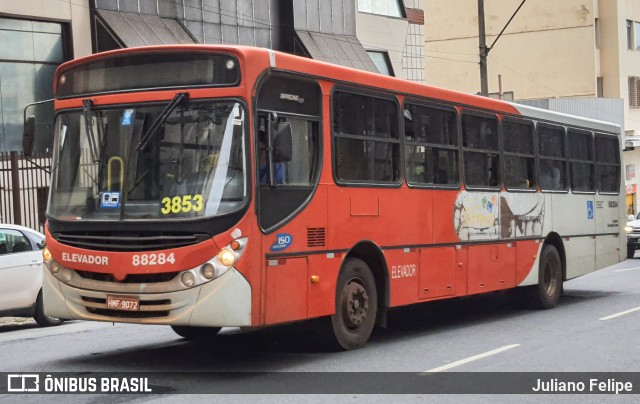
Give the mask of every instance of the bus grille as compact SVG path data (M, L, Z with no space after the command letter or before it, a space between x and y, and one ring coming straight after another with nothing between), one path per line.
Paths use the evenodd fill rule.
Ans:
M117 281L112 274L104 273L98 273L85 271L75 270L81 278L105 282L134 283L158 283L171 281L180 272L173 272L150 274L133 274L127 275L123 281Z
M326 228L307 228L307 247L324 247L326 238Z
M76 233L55 233L51 235L59 242L74 247L91 250L106 251L151 251L182 247L196 244L211 238L208 234L161 233L130 233L120 234L109 232L81 232Z
M130 311L114 310L106 308L106 299L83 296L82 300L88 303L94 304L98 304L105 307L94 307L84 306L88 312L93 314L115 318L141 319L146 318L156 318L169 316L169 310L165 309L167 305L171 304L171 299L153 300L145 301L141 300L140 305L141 309L145 308L149 308L149 309L137 311ZM157 310L153 310L153 306L162 306Z

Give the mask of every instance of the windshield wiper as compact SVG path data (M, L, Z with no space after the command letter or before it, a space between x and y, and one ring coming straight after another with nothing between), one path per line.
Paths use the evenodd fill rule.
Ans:
M97 150L95 138L93 130L92 113L92 99L84 99L83 102L83 111L85 128L88 139L90 151L91 153L92 161L97 162Z
M166 120L173 111L181 102L187 98L189 94L185 92L177 93L172 100L163 110L152 124L150 128L145 132L136 148L139 151L145 151L150 143L153 141L156 134L159 128Z

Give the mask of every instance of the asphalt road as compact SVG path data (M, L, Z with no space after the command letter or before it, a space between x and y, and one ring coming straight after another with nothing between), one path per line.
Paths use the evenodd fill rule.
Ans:
M146 326L102 323L69 322L54 328L39 328L33 323L0 325L0 372L193 372L474 372L640 372L640 258L635 258L586 276L566 282L564 293L557 307L551 310L533 311L515 307L508 294L501 293L423 304L390 311L388 328L376 330L366 348L348 352L328 352L313 334L317 324L289 325L245 333L226 328L214 340L203 342L188 342L175 335L168 326ZM116 396L115 401L164 402L197 386L195 379L155 384L154 392L170 395ZM389 401L380 396L347 395L338 397L340 401ZM603 396L563 396L563 402L602 402ZM517 398L517 402L539 402L539 396L499 396L505 398ZM297 402L289 396L270 396L273 402ZM475 396L473 402L494 402L491 396ZM305 396L306 401L325 401L329 396ZM459 402L456 395L441 396L445 402ZM211 397L192 396L189 401L211 401ZM39 396L37 401L53 402L55 396ZM106 402L105 396L92 396L91 402ZM11 402L20 402L20 396L0 397ZM617 402L632 402L631 396L617 397ZM234 396L234 400L251 401L251 396ZM84 402L87 396L74 396L72 401ZM420 396L409 396L405 401L417 400Z

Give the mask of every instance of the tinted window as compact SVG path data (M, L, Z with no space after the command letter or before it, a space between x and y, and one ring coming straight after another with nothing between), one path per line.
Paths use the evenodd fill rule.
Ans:
M618 193L620 188L620 160L619 143L617 137L602 135L596 135L595 139L596 143L597 167L597 184L600 192Z
M537 189L537 184L535 170L534 135L533 123L525 121L518 121L510 119L505 119L502 124L503 134L504 160L504 176L506 188L515 189Z
M459 181L458 169L459 153L457 148L458 140L456 128L456 114L454 110L450 110L407 104L404 109L406 174L408 184L423 184L456 185Z
M538 129L539 176L540 186L541 190L566 190L568 183L566 171L565 150L565 139L564 128L556 126L552 126L544 124L539 124Z
M400 177L400 149L397 104L391 100L339 91L333 94L333 121L335 152L334 157L337 179L345 181L391 183L399 181Z
M595 191L595 167L593 161L593 147L592 136L590 132L586 132L569 129L568 132L570 169L572 190L582 192L590 192Z
M498 150L498 120L494 117L465 114L462 118L462 129L464 152L464 177L466 185L472 187L496 187L500 185L500 156Z

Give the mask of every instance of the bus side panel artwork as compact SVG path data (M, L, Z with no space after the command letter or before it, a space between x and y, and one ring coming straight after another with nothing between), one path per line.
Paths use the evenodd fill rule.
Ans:
M426 299L452 295L456 294L456 251L455 247L442 247L440 248L426 248L420 250L420 277L419 298Z
M385 256L390 273L390 306L396 306L411 304L418 301L419 275L420 254L418 250L406 248L406 249L385 250Z
M288 259L269 260L267 265L266 296L265 324L274 324L303 319L307 317L307 258L286 258Z

